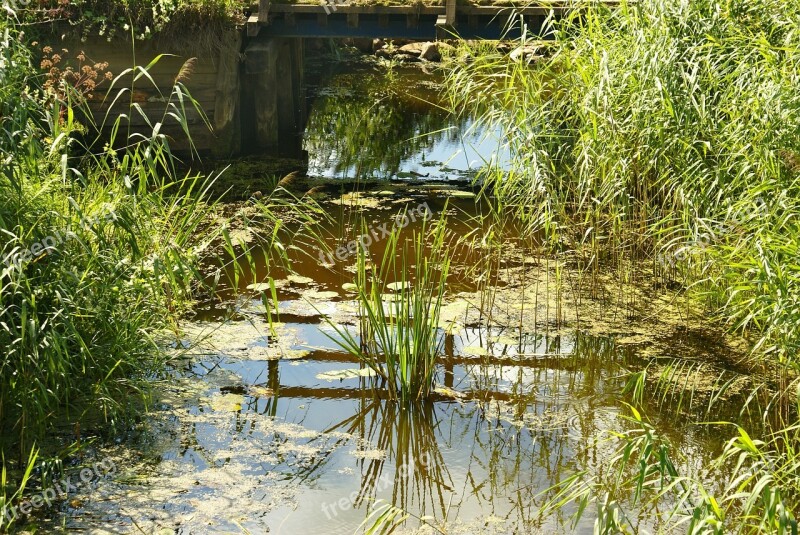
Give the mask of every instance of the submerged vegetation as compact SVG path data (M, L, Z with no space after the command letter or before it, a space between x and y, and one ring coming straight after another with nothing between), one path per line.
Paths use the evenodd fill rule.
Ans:
M631 496L651 501L659 530L682 525L690 532L797 532L795 517L800 493L797 420L800 323L798 315L800 227L797 222L800 164L800 4L795 1L704 0L693 2L647 0L613 7L591 4L560 20L549 20L550 42L522 41L544 58L529 64L485 53L451 75L449 84L454 106L477 116L478 123L502 130L514 156L511 170L487 169L483 176L486 191L528 223L531 230L544 231L552 253L574 261L590 281L600 270L617 269L621 276L635 277L644 270L681 286L682 292L700 301L720 323L750 339L752 350L749 366L762 371L763 383L747 398L768 424L764 438L753 440L741 426L713 469L729 475L727 485L717 493L705 487L701 475L677 474L671 457L677 453L633 410L642 432L618 435L617 478L611 485L594 474L581 474L557 487L557 507L579 500L579 514L590 501L598 505L598 532L637 532L637 522L626 515L620 503Z

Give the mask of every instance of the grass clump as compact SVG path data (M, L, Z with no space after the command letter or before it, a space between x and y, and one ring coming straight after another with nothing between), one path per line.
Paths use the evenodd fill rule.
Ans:
M800 163L800 3L771 0L703 0L696 2L647 1L610 8L591 4L548 26L552 42L520 44L538 47L546 58L531 66L486 53L450 76L449 85L455 106L478 115L478 123L502 129L514 157L510 172L491 168L484 173L485 184L502 203L526 219L533 229L545 231L561 249L569 248L589 271L614 262L621 256L637 259L694 286L723 322L756 336L756 347L784 362L794 360L800 340L800 324L797 317L800 269L796 262L800 231L796 220Z
M201 178L178 174L167 138L155 126L151 136L131 133L124 142L80 142L88 128L78 123L82 104L79 92L62 87L57 91L44 90L16 21L4 16L0 21L0 190L0 347L4 348L0 368L0 452L4 461L3 490L10 503L28 478L33 457L28 455L45 436L53 434L81 439L101 433L101 426L113 432L131 409L148 400L145 379L158 372L163 359L154 334L172 328L192 297L200 277L196 266L202 245L195 238L208 212ZM165 113L178 120L188 134L184 110L194 102L179 83L171 95L165 95ZM106 118L119 137L126 131L123 118ZM123 102L130 90L116 86L117 78L111 84ZM147 78L147 68L133 68L135 78ZM116 152L108 148L117 144L126 147ZM0 518L1 530L9 519Z
M483 175L485 187L560 254L566 254L590 275L625 265L627 279L646 271L699 299L713 318L751 339L753 363L765 371L765 385L757 387L747 402L754 403L769 391L769 400L761 403L766 431L761 440L750 437L742 426L710 469L727 475L724 488L709 488L703 474L682 474L675 468L677 453L635 412L635 432L613 434L621 449L612 463L618 477L609 483L585 472L560 485L552 505L557 509L577 501L581 514L590 502L597 506L596 532L637 532L641 518L626 517L626 505L649 503L648 529L659 533L683 528L692 533L796 533L798 442L797 428L800 331L800 226L797 222L800 163L800 2L771 0L701 0L690 2L646 0L609 7L589 2L562 19L547 21L548 42L521 41L544 59L516 63L498 54L478 54L473 63L456 69L447 80L454 107L477 117L477 124L502 131L513 156L510 169L486 169Z
M357 264L357 299L360 321L357 335L344 327L329 321L337 335L329 337L346 351L358 358L365 368L363 375L377 377L391 399L406 403L425 399L433 392L437 358L441 354L443 340L439 332L439 320L449 266L449 259L444 242L445 230L444 220L440 220L431 228L429 236L427 224L407 242L402 242L399 228L395 227L387 240L385 251L378 265L373 266L366 250L360 249ZM409 217L404 213L398 216L398 220Z

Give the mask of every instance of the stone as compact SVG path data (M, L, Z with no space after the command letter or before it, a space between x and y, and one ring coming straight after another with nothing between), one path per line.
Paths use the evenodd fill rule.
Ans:
M422 61L418 56L406 53L397 53L393 56L396 61L403 63L414 63Z
M377 38L372 40L372 52L375 53L379 50L383 49L383 48L386 44L385 40Z
M421 50L420 57L425 60L435 62L441 61L441 54L438 47L436 43L427 42L423 44L423 46Z
M415 57L419 57L422 53L423 47L426 43L415 42L404 45L399 48L398 53L403 54L410 55Z
M373 40L369 38L352 38L352 45L358 50L363 53L367 53L368 54L373 52Z
M539 54L539 48L531 45L526 45L515 48L509 55L509 57L512 61L517 62L521 61L528 64L532 63L541 59L543 56Z

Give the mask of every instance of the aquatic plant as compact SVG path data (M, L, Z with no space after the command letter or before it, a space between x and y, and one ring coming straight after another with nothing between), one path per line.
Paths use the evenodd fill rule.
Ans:
M650 0L613 7L590 4L547 26L553 41L539 42L524 39L521 43L545 58L528 65L497 54L478 55L473 63L455 70L448 79L454 109L478 116L476 124L502 130L514 155L511 170L487 169L483 175L486 190L528 222L532 231L545 233L555 250L569 250L588 272L639 260L635 271L654 270L690 284L726 325L761 336L755 346L781 360L793 359L800 340L796 311L800 277L795 260L800 230L793 215L797 211L800 135L796 126L800 120L798 3L769 0L750 2L711 0L687 3Z
M358 289L359 327L357 335L327 318L328 324L335 330L335 336L328 335L335 343L359 359L366 367L366 374L378 377L392 399L407 402L426 398L433 390L437 357L441 354L442 338L439 334L439 321L450 260L444 242L446 220L444 216L429 228L427 223L414 233L410 243L401 243L399 227L393 227L380 262L373 266L367 251L361 249L358 254L356 284ZM404 212L397 217L409 217Z
M671 445L637 409L631 407L631 416L626 418L634 425L626 431L617 431L599 440L611 442L615 452L599 471L574 473L543 492L550 497L539 514L545 514L577 502L573 522L580 521L590 504L596 510L595 533L637 533L643 514L633 517L628 515L629 508L638 508L646 514L647 521L657 533L672 533L679 529L688 533L797 533L798 527L795 515L800 481L798 474L800 463L796 448L798 428L794 426L767 442L754 439L740 426L735 426L737 435L728 441L722 453L704 470L693 473L681 473L677 467L680 454ZM722 475L720 486L712 483ZM785 453L776 454L776 446ZM707 476L712 473L718 476L712 479Z
M703 304L720 323L752 339L752 368L761 368L764 382L756 382L745 406L760 406L767 432L760 442L741 427L711 469L730 476L726 488L714 493L701 478L676 472L672 459L678 454L635 412L636 431L617 433L619 479L602 483L595 473L581 473L559 485L554 509L576 501L580 512L591 502L598 506L598 532L636 532L637 525L625 515L625 499L639 499L645 486L665 531L680 524L692 532L796 532L797 484L797 350L800 345L798 248L800 231L797 221L800 167L800 3L774 0L700 0L692 3L649 0L610 6L589 2L560 20L549 20L545 28L552 40L541 42L524 37L519 44L540 57L532 63L514 62L498 54L477 54L473 63L455 69L448 81L454 108L476 116L476 124L503 130L514 158L510 169L487 168L482 176L486 191L528 224L529 232L541 236L553 255L567 253L591 280L609 267L629 281L645 271ZM664 363L646 395L682 408L692 404L692 385L676 385L674 377L692 373L692 363ZM734 382L730 376L716 379L709 403L718 403Z

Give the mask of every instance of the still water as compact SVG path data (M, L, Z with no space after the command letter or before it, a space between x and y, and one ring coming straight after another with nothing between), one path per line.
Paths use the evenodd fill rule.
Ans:
M96 532L195 533L348 534L358 531L373 510L391 503L410 516L397 532L442 533L518 533L591 532L593 518L590 511L577 527L570 524L571 505L554 515L538 515L548 488L577 471L597 473L614 449L600 439L605 432L630 426L620 394L626 371L641 364L635 348L618 344L614 336L567 329L541 329L534 323L479 319L453 304L450 328L442 330L444 353L438 364L437 393L431 400L407 407L389 401L362 378L339 378L337 372L359 366L329 338L336 335L321 315L345 325L354 323L353 296L342 286L353 282L355 257L325 259L312 246L290 250L292 273L256 259L255 277L242 277L222 293L223 300L201 303L170 365L170 376L155 383L159 404L130 441L97 454L114 456L119 472L70 505L61 520L68 529ZM306 137L310 177L320 179L320 205L330 217L321 226L332 250L368 229L392 223L398 211L424 206L434 220L447 210L450 232L464 237L482 224L476 217L490 210L485 200L478 201L470 185L481 165L503 165L508 157L497 136L443 110L436 73L385 66L371 61L325 62L309 66L322 73L312 85L313 100ZM501 289L510 281L498 272L480 281L472 269L486 255L482 250L466 248L454 255L448 290L454 296L477 296L486 285ZM719 446L704 431L683 422L677 413L664 415L667 431L692 463L702 465ZM530 264L527 242L516 235L513 223L503 223L510 253L502 265L524 276ZM276 304L261 298L255 284L269 279L276 280ZM404 227L405 236L421 230L422 218ZM379 258L383 243L376 238L369 251Z

